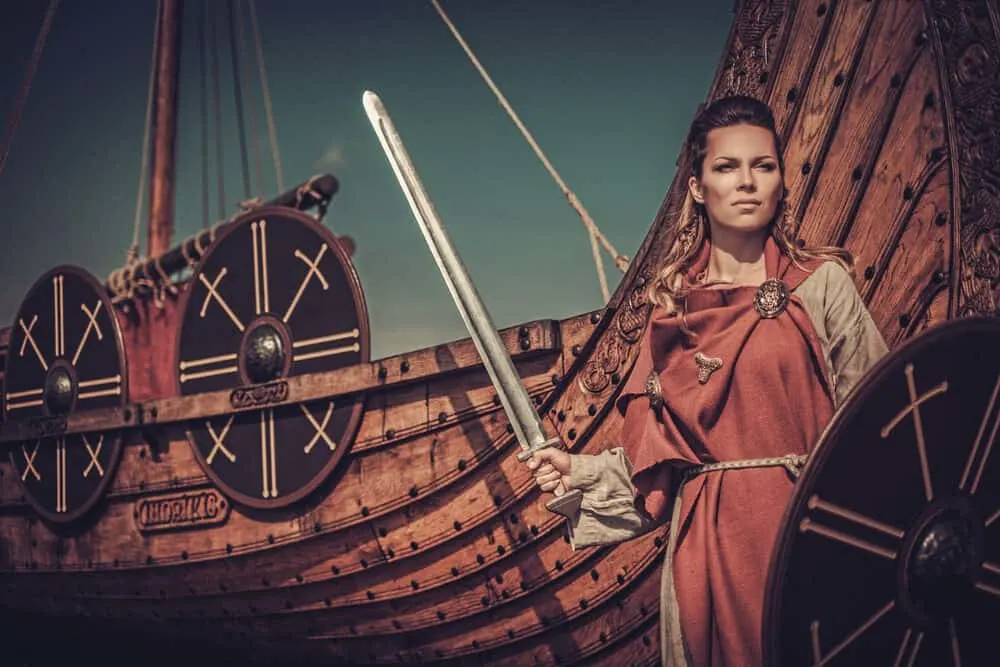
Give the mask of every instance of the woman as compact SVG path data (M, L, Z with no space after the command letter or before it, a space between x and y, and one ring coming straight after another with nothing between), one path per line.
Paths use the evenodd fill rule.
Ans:
M795 231L785 196L781 147L770 108L751 97L728 97L711 104L695 119L687 140L692 172L675 242L648 293L653 308L636 363L617 403L625 418L620 446L590 457L547 448L528 461L543 492L579 488L584 494L578 515L569 523L574 547L623 541L672 519L661 594L661 656L667 665L752 667L761 664L761 621L770 555L798 471L836 409L859 380L887 350L851 279L851 255L838 248L799 248L792 240Z

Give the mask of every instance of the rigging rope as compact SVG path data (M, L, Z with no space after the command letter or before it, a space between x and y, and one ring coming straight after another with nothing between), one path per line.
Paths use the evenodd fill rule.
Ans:
M248 0L252 30L255 42L256 54L263 96L270 143L279 192L284 192L283 178L279 151L269 89L267 81L262 45L255 7L255 0Z
M208 130L208 118L207 57L206 28L208 20L208 3L203 1L198 33L199 46L200 104L201 168L201 182L203 227L207 228L210 223L210 206L208 153L209 149Z
M27 98L43 52L54 18L55 13L58 6L58 0L52 0L49 5L34 45L31 58L12 110L5 130L0 157L0 174L2 174L10 152L15 134L26 106Z
M618 253L598 227L575 194L568 187L522 122L505 97L493 81L464 39L436 0L429 0L498 100L503 109L507 112L544 166L560 188L572 208L576 211L589 234L596 268L603 298L606 303L610 297L599 246L603 246L606 251L611 255L620 271L624 273L628 267L628 258Z
M153 45L151 57L147 98L141 154L140 173L133 228L133 235L132 242L126 252L126 264L130 265L139 261L139 236L141 228L145 186L149 164L149 153L151 141L152 116L157 64L159 51L160 31L163 9L161 0L157 0L153 32Z
M235 23L236 8L234 0L228 0L229 40L235 102L235 109L240 149L243 184L243 195L245 201L251 197L250 188L250 180L243 107L242 91L240 78Z
M250 93L250 71L252 67L247 46L243 14L237 2L236 21L236 28L238 37L241 65L239 69L244 88ZM255 181L254 186L254 194L260 196L263 192L263 179L259 147L255 127L252 105L247 110L247 119Z
M218 194L218 216L221 219L226 217L226 210L224 152L222 132L221 87L219 68L219 44L217 16L210 13L212 70L213 90L213 101L215 120L215 133L217 182ZM213 4L213 10L219 6Z

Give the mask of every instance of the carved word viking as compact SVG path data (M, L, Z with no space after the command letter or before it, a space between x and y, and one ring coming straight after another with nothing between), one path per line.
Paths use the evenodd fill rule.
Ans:
M145 498L136 502L135 517L139 530L143 532L159 531L190 527L202 527L224 523L228 517L230 509L229 504L219 491L212 489L200 491Z
M289 393L288 381L278 381L249 387L241 387L233 390L230 396L231 406L236 409L262 406L272 404L281 403L287 400Z

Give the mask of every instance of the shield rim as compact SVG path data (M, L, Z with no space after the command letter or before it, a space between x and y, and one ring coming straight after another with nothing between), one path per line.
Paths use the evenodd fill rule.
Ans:
M940 338L966 332L991 331L1000 335L1000 319L982 316L977 316L946 321L929 327L891 351L873 366L834 414L818 440L817 444L800 474L784 511L768 570L762 619L762 655L764 667L779 667L781 656L781 598L785 588L784 576L796 532L787 530L791 519L800 513L815 485L816 469L821 469L831 447L828 443L836 439L874 392L885 369L899 363L916 348L931 345Z
M221 245L224 240L253 220L273 215L290 217L310 227L325 241L344 269L359 317L360 364L370 363L370 321L363 289L356 268L330 229L314 218L296 209L278 206L263 206L240 215L219 232L212 244L198 260L191 281L195 279L206 262ZM295 491L270 500L249 496L234 489L213 470L198 447L187 424L183 429L184 435L200 468L222 494L233 503L258 510L278 510L289 507L309 496L330 479L332 473L353 446L366 406L366 396L362 394L356 397L344 431L348 444L335 453L310 481ZM184 320L193 289L184 289L178 301L178 311L181 315L175 341L172 378L175 395L182 396L178 368L180 358ZM272 407L279 407L293 402L287 401Z
M56 274L73 274L86 282L98 296L111 321L116 349L118 353L121 378L121 394L119 400L119 411L129 403L129 367L122 329L117 310L112 303L106 286L85 268L71 264L60 264L43 273L26 292L15 315L15 322L21 318L23 309L28 297ZM103 434L114 436L107 472L89 499L72 512L54 513L39 504L21 480L17 480L25 499L36 513L47 521L57 525L69 525L89 514L100 501L107 498L108 488L115 476L124 450L124 434L122 430L112 430ZM24 440L8 444L8 459L14 470L18 470L15 453L16 448L32 440ZM11 357L8 350L4 365L3 391L6 392ZM6 423L24 423L8 417L5 400L0 418ZM42 440L48 440L56 436L50 436Z

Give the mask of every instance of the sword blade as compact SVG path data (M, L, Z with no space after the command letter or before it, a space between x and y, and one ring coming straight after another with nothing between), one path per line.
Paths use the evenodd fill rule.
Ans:
M438 267L493 383L520 445L527 453L547 445L548 441L543 431L540 418L502 341L493 322L418 175L407 151L384 105L375 93L367 90L362 97L365 110Z

